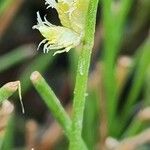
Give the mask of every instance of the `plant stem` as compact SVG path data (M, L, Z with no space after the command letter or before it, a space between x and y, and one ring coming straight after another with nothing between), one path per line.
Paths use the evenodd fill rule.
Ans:
M34 72L33 72L30 78L34 86L40 95L43 99L49 109L50 110L57 121L61 126L64 130L69 140L71 139L71 127L72 123L70 118L62 106L60 102L52 90L48 85L44 79L40 74L40 73L36 71ZM80 136L80 142L82 149L82 150L86 150L86 147L84 142Z
M69 136L70 129L71 125L71 121L68 115L64 109L63 108L60 102L54 93L48 85L44 79L40 74L40 73L36 71L34 72L33 72L30 78L33 84L40 95L43 99L46 104L51 111L56 120L58 121L63 128L66 134L67 135Z
M128 96L127 97L127 102L124 107L122 113L122 115L126 118L124 119L128 118L128 114L132 111L132 106L135 102L137 99L139 95L138 93L139 93L142 87L143 83L145 79L145 75L150 65L150 58L149 60L150 52L149 48L150 46L150 39L148 36L148 38L143 45L139 48L140 56L139 60L137 69L135 73L131 89Z
M19 47L8 53L1 56L0 57L0 64L2 64L0 68L0 72L2 72L14 66L15 65L16 65L34 56L35 54L32 49L33 49L33 45L26 45Z
M117 130L113 129L115 128L115 121L114 121L116 113L118 98L118 91L116 81L116 75L115 77L116 71L116 66L115 68L116 59L119 49L121 41L120 40L123 32L123 28L125 21L126 18L130 8L131 4L130 0L125 0L120 2L121 6L119 12L114 12L114 10L112 8L113 1L111 0L103 0L103 21L105 30L104 51L104 57L103 55L104 63L104 83L106 94L105 92L107 103L107 108L108 124L108 128L110 135L113 135L117 132L112 132Z
M86 20L85 31L85 36L83 42L81 53L79 57L77 73L76 79L76 83L74 93L73 113L72 131L72 135L70 145L70 150L77 150L81 149L80 140L80 139L82 132L83 114L84 114L85 100L87 85L88 75L90 62L92 49L93 48L94 36L95 29L96 15L98 3L98 0L90 0L87 16Z
M121 123L120 130L120 134L123 131L126 124L127 120L129 120L129 116L131 116L132 110L135 103L138 99L139 94L145 80L146 74L148 71L149 66L150 68L150 61L149 59L150 53L149 49L150 45L150 37L148 37L148 38L137 51L137 52L134 57L133 68L135 71L134 76L132 80L132 84L130 88L130 90L126 98L126 103L124 105L119 118L120 120L120 125ZM133 72L132 69L131 71Z

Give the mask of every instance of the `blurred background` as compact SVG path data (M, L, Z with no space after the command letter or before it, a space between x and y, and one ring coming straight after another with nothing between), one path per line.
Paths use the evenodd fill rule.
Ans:
M53 51L45 55L42 51L42 46L38 52L37 50L37 46L43 38L37 30L33 30L31 27L37 23L36 12L39 11L42 18L46 15L47 19L53 24L60 25L60 21L57 13L55 9L46 9L45 0L1 0L0 3L0 86L1 86L8 82L19 80L21 81L23 101L25 109L25 114L22 114L21 108L17 94L13 95L10 100L14 104L15 110L15 118L13 142L13 149L17 150L28 149L28 150L33 148L41 150L48 150L52 149L63 150L67 149L68 143L59 126L54 120L46 106L31 84L30 79L30 74L36 70L40 72L54 91L64 106L69 112L70 108L70 104L72 99L77 62L77 54L73 49L68 53L64 53L53 57ZM149 34L150 24L150 0L134 0L134 2L128 16L124 30L124 35L122 39L118 63L118 79L123 90L122 91L120 101L120 105L123 103L127 93L130 89L130 86L132 82L132 74L124 80L132 61L132 57L140 46L147 38ZM101 3L98 9L96 31L90 71L90 75L88 88L89 92L93 93L98 90L96 83L99 81L99 69L96 69L101 65L99 61L103 47L103 37L102 14L101 12L102 8ZM92 108L87 107L89 113L87 113L94 121L85 121L88 129L93 126L95 127L94 131L85 136L85 141L90 141L94 145L99 145L99 134L96 130L100 130L99 116L99 105L95 104L89 104ZM143 83L136 102L137 107L135 109L134 114L141 104L140 100L145 92L144 88L145 84ZM92 97L94 100L92 93L88 98ZM105 128L105 123L101 125ZM87 132L86 128L83 134ZM91 111L88 109L95 109ZM105 122L105 119L101 119ZM96 149L95 147L90 149Z

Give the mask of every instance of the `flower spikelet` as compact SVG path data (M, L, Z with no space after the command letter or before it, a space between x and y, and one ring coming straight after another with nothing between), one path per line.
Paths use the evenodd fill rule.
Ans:
M58 26L51 24L44 16L44 20L41 19L39 12L37 12L37 25L35 25L34 24L33 29L38 29L44 38L44 40L39 44L38 48L38 50L42 43L43 44L44 44L43 52L47 52L52 49L54 50L58 50L54 53L54 55L58 53L67 52L72 48L76 47L77 46L81 43L84 33L85 20L88 7L88 4L89 0L58 0L57 2L54 0L46 0L45 4L47 5L47 8L54 8L57 10L59 18L61 22L62 26Z

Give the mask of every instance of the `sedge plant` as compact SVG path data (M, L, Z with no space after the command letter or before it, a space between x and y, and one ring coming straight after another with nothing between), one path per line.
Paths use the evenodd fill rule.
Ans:
M73 109L73 113L72 118L68 117L68 116L57 98L52 91L47 85L38 72L34 72L31 76L31 80L39 93L41 95L52 112L54 117L60 124L64 130L70 142L69 147L70 150L77 150L81 149L86 150L87 148L82 138L83 120L84 113L86 92L88 76L91 54L94 41L94 37L98 0L87 0L86 2L82 0L72 1L61 1L55 2L57 1L46 0L46 4L50 7L54 8L58 11L59 17L63 26L64 27L53 25L47 21L47 18L43 22L38 12L37 15L38 24L32 27L35 29L38 29L45 38L39 45L39 46L44 43L44 52L48 52L51 49L60 49L65 48L62 50L58 50L53 55L64 52L68 52L72 48L80 45L80 54L78 60L78 65L76 78L76 82L74 92Z
M76 72L77 73L76 78L74 93L72 113L72 117L69 117L65 110L63 108L58 99L52 90L47 84L39 72L34 72L31 76L31 80L36 89L43 99L52 113L55 118L62 127L64 131L70 142L69 147L70 150L88 149L84 140L86 139L86 143L90 139L92 144L96 141L92 141L89 136L88 138L82 137L83 123L85 104L88 75L93 44L94 40L94 37L98 0L87 0L86 2L81 0L73 1L64 1L46 0L46 4L50 7L54 8L57 10L62 26L57 26L52 24L45 18L42 20L38 11L37 16L38 23L32 28L39 30L42 35L43 35L44 39L39 45L38 48L43 44L44 44L43 50L46 54L50 50L55 50L54 55L61 53L70 51L70 49L78 46L78 49L80 49L78 60L78 66ZM126 103L123 107L120 117L117 113L117 108L119 101L119 95L120 95L117 84L116 73L117 56L121 45L121 39L123 35L124 27L126 22L127 16L132 5L132 1L128 0L121 1L117 2L112 0L103 0L102 3L103 7L102 11L103 15L103 22L105 34L104 39L103 63L104 65L103 75L104 83L104 92L106 103L107 122L108 135L106 136L111 136L115 138L122 138L133 135L138 132L143 125L143 123L135 117L131 123L125 131L123 131L124 127L129 118L128 111L132 109L142 85L146 71L150 63L148 59L149 55L149 49L148 51L149 43L149 37L140 49L139 47L138 53L142 53L142 57L140 59L137 70L132 83L131 90L128 94ZM94 114L90 116L95 116L97 113L97 111L90 111ZM117 10L112 6L117 4L119 6ZM92 103L94 107L95 104ZM119 126L119 121L121 123ZM97 99L97 96L94 98ZM90 128L90 126L86 128Z
M38 29L44 38L39 45L38 50L43 43L43 50L45 53L54 51L54 55L66 52L78 50L79 56L75 56L74 52L70 54L71 69L76 72L75 83L72 111L71 117L64 108L55 94L40 73L44 73L48 66L53 61L56 56L50 58L49 54L44 54L36 58L21 75L20 79L23 83L24 93L29 89L30 85L28 78L29 74L33 72L30 78L35 88L46 104L53 116L60 125L69 141L69 150L91 150L95 149L98 136L98 131L99 121L100 119L100 125L103 118L100 113L99 106L99 99L106 102L106 115L105 115L107 122L107 135L100 137L100 140L106 140L105 138L109 136L121 140L135 135L147 127L145 123L140 117L141 112L139 112L132 118L130 117L133 109L143 85L145 79L145 75L150 66L150 53L149 49L150 45L150 38L149 36L137 50L137 54L134 56L131 70L129 72L129 77L134 71L134 74L129 91L126 96L126 100L119 115L117 114L120 95L117 84L116 72L117 58L121 45L121 40L123 36L124 29L129 11L132 5L133 1L127 0L118 1L108 0L101 0L102 7L102 18L104 29L104 47L102 59L104 69L102 73L103 77L104 91L99 93L97 87L89 91L88 90L89 96L87 97L87 85L90 62L94 40L94 36L96 20L96 16L98 4L98 0L75 0L77 1L69 0L46 0L46 5L57 10L60 21L63 26L57 26L50 23L46 18L42 19L39 12L37 14L37 18L38 24L33 26L33 29ZM6 64L0 70L1 72L28 58L30 56L22 51L15 50L13 53L9 53L9 55L2 56L0 62ZM16 81L7 84L0 88L0 103L7 99L19 89L20 93L20 82ZM145 93L143 111L148 110L149 102L149 79L148 77L147 90ZM11 133L8 126L6 137L6 143L11 142L9 134ZM74 64L77 57L78 57L78 65L76 69ZM0 14L3 10L4 6L0 8ZM6 144L5 150L10 149ZM17 59L11 59L17 55ZM6 60L9 57L12 61ZM91 128L96 128L92 132ZM118 6L116 10L115 4ZM32 72L37 69L39 71ZM74 72L72 74L74 78ZM86 98L88 101L86 104ZM84 110L86 113L84 116ZM131 121L127 124L130 119Z

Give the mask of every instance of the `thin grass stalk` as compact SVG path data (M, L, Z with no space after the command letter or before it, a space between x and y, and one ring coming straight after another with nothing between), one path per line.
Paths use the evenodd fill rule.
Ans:
M46 104L51 111L56 120L58 121L63 128L66 134L68 135L70 131L71 123L71 121L68 115L64 109L63 108L60 102L54 93L48 85L44 79L40 74L40 73L36 71L32 73L30 78L34 86L40 95L43 99Z
M116 68L115 63L116 65L116 59L120 45L121 41L120 41L123 31L123 27L125 23L126 18L130 7L128 6L131 6L131 2L129 0L121 1L121 5L120 10L119 12L114 12L112 5L113 5L113 1L109 0L107 1L103 0L103 20L105 33L104 48L104 53L103 57L104 63L104 83L106 94L105 92L107 103L107 107L108 113L107 111L108 121L108 129L111 135L116 134L112 131L116 131L114 129L116 125L113 123L116 121L114 121L116 114L118 99L118 91L116 81L116 75L115 77L116 72Z
M33 50L31 49L34 49L33 45L26 45L19 47L10 52L5 54L1 56L0 57L0 64L2 64L0 68L0 72L2 72L8 69L9 69L15 65L16 65L34 56Z
M76 79L76 83L74 93L73 110L72 129L72 136L70 144L70 150L77 150L81 149L80 140L80 138L82 134L82 130L83 126L82 127L83 121L83 117L85 105L85 101L87 85L88 75L90 63L91 55L93 46L94 38L95 27L96 19L96 15L98 3L98 0L90 0L87 16L86 20L85 31L85 36L83 42L81 53L79 57L77 73Z
M150 58L149 60L150 54L150 49L149 51L150 43L150 38L148 38L145 42L139 49L141 55L139 60L138 64L134 77L131 89L130 90L129 95L128 95L126 103L122 112L122 113L125 117L126 119L128 115L132 110L132 107L136 100L137 100L138 96L143 84L145 79L146 73L150 65Z
M37 91L43 99L46 104L48 108L52 113L52 114L55 118L59 124L60 124L69 140L71 139L71 133L72 135L71 128L72 122L70 118L62 106L60 102L52 90L41 75L40 74L40 73L36 71L34 72L33 72L30 78L33 84ZM80 141L80 143L82 150L86 150L86 146L81 137L79 137Z

